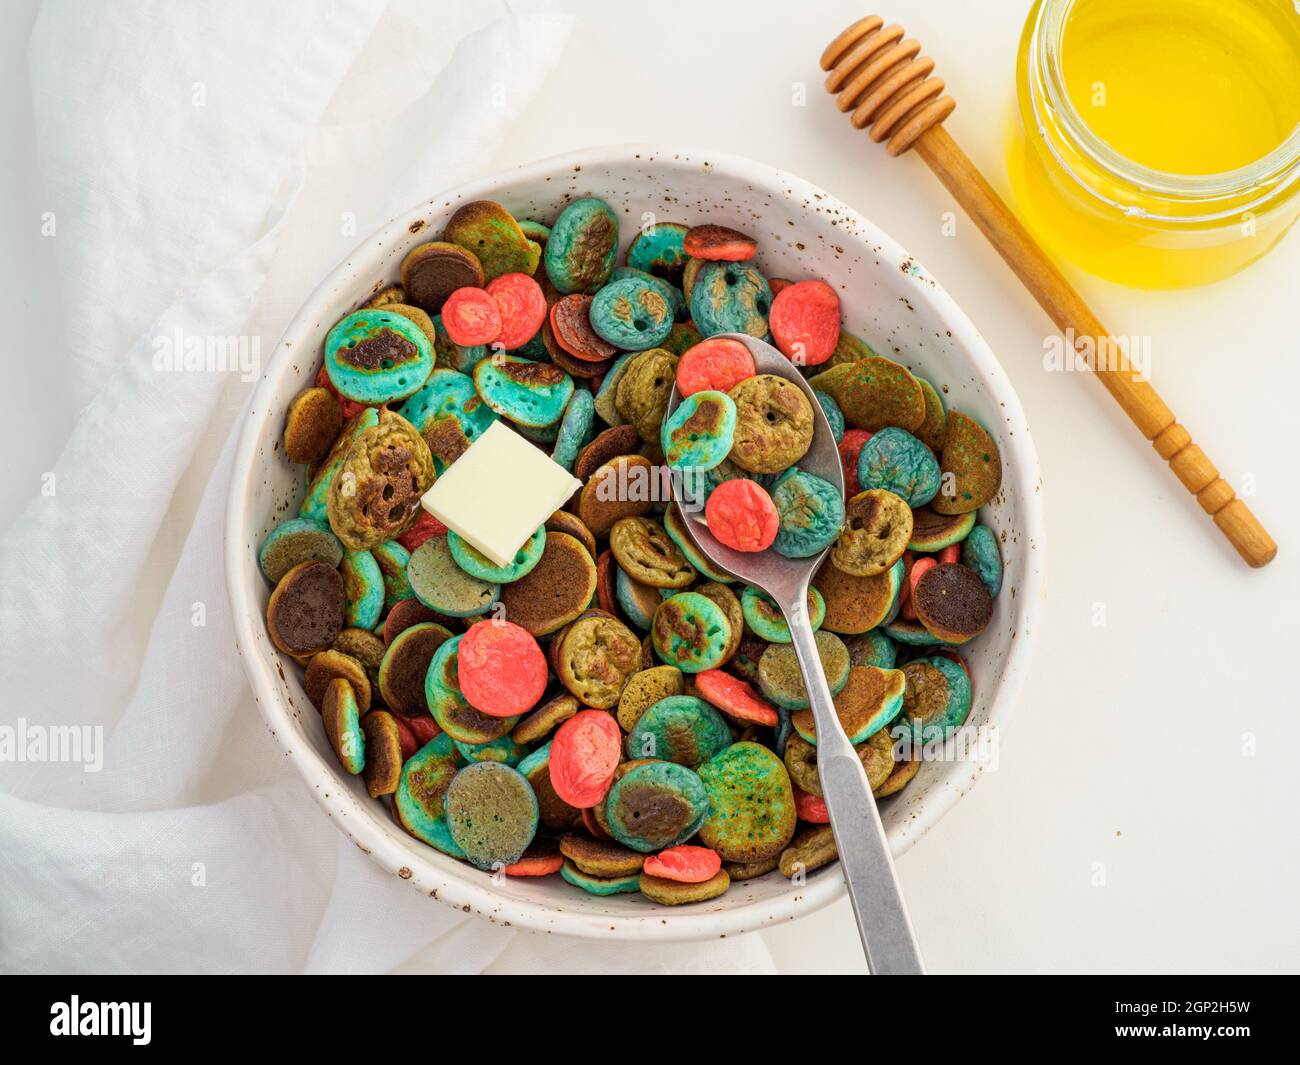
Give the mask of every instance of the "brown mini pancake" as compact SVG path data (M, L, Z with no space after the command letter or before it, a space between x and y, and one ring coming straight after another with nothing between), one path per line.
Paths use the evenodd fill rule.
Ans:
M341 404L333 393L322 387L313 387L302 392L292 401L288 410L284 435L284 450L287 460L296 463L315 463L327 454L342 429L343 417Z
M927 505L914 509L912 534L908 546L910 550L924 552L938 551L963 539L969 532L974 523L973 513L957 514L940 514Z
M945 643L961 644L980 634L988 624L993 610L993 599L976 572L959 563L942 563L925 572L915 586L911 600L919 620L932 635Z
M390 285L380 289L371 296L362 306L368 309L380 309L394 305L407 303L407 298L404 289L399 285Z
M460 287L483 287L485 281L483 269L478 259L471 251L456 244L441 242L432 242L418 246L408 253L401 266L402 285L408 301L432 314L438 313L448 295Z
M622 618L621 612L617 609L615 597L615 584L617 568L617 563L612 551L607 549L597 557L597 597L600 609L614 616Z
M551 515L544 524L544 528L548 531L561 532L568 534L579 540L594 559L598 553L596 539L579 517L567 511L561 510Z
M788 878L793 878L796 874L810 872L837 859L838 855L831 827L827 825L807 826L799 832L790 845L780 854L779 865L780 872Z
M628 875L639 872L646 856L614 842L599 840L587 835L570 832L560 837L559 844L561 853L584 873L607 878Z
M939 494L931 501L931 506L940 514L961 514L973 511L991 500L1000 486L1002 476L1000 454L990 434L969 416L949 410L940 463L943 480Z
M558 796L550 779L549 760L534 765L525 776L533 790L537 800L540 824L547 829L553 831L563 831L572 829L581 824L581 813Z
M409 627L399 634L388 646L379 671L380 690L386 705L393 710L406 714L426 712L425 683L429 665L436 650L453 634L445 627L433 622L426 622Z
M394 715L382 710L376 710L365 715L361 720L361 726L365 741L365 762L363 777L370 797L374 798L395 793L398 787L403 762L399 729Z
M545 321L541 330L542 342L552 362L575 378L591 380L605 373L613 363L613 356L597 361L593 361L581 358L564 349L557 341L549 321Z
M917 774L921 766L921 760L918 756L908 760L896 761L890 774L884 781L873 790L873 795L877 798L885 797L901 791Z
M849 574L840 569L828 558L813 576L812 584L825 600L825 614L822 627L833 632L849 635L862 634L881 624L888 615L897 590L889 570L869 576L861 577Z
M529 744L543 739L567 719L575 715L580 708L580 704L574 696L564 693L555 696L544 703L537 709L523 718L512 732L511 737L519 744Z
M779 856L775 856L768 859L752 862L724 862L723 867L732 881L742 881L756 878L776 869L779 863Z
M346 679L352 686L359 713L364 714L370 709L372 695L371 684L363 664L354 657L334 649L326 649L313 656L307 665L304 676L304 688L311 702L319 711L322 707L327 688L331 681L338 678Z
M283 576L270 597L267 608L267 622L268 632L275 646L284 653L297 656L306 656L327 649L343 628L346 602L342 576L336 569L323 562L310 561L298 564Z
M596 590L597 577L595 563L580 541L565 533L547 531L544 552L538 564L521 579L502 586L500 600L510 621L521 626L535 636L551 634L576 618L585 610Z
M615 458L595 471L579 494L577 510L579 517L597 538L606 537L615 523L625 517L647 515L654 507L652 484L658 473L649 459L639 455L624 455Z
M434 622L454 632L462 625L464 619L453 619L429 608L414 597L397 601L389 612L383 626L383 638L386 644L391 644L401 632L417 624L428 622Z
M621 455L637 454L642 442L634 426L629 423L607 429L600 433L579 453L574 466L574 476L585 483L597 469Z

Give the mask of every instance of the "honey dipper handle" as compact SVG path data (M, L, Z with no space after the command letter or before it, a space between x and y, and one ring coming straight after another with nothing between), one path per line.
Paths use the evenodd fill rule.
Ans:
M940 124L929 127L912 145L1005 260L1061 331L1073 330L1077 342L1091 340L1093 352L1103 350L1096 342L1117 343L1087 305L979 172L971 160ZM1276 556L1277 544L1196 443L1149 382L1125 361L1119 366L1097 360L1096 375L1127 414L1242 557L1252 567L1264 566Z

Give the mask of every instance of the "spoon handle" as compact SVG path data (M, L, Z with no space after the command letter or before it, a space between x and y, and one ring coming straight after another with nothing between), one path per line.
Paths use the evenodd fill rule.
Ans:
M922 975L922 960L896 875L885 831L863 767L841 725L821 665L813 633L802 604L806 599L806 589L793 606L781 603L810 700L816 728L819 775L839 857L869 968L873 974Z

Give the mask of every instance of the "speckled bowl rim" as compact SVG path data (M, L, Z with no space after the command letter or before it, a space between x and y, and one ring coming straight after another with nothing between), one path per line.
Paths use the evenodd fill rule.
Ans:
M870 247L879 258L924 273L899 244L850 207L809 182L764 163L710 150L630 144L582 149L513 168L449 189L410 209L368 237L326 277L298 311L279 342L252 397L234 458L225 527L225 565L237 642L261 715L319 805L370 859L441 903L505 926L591 938L649 941L698 941L759 930L812 913L845 895L844 881L840 875L813 874L801 890L718 909L654 910L641 915L575 913L543 902L506 897L494 891L491 879L411 839L378 832L371 822L352 816L357 799L341 782L337 769L308 744L295 742L295 717L278 687L272 670L256 651L256 627L264 627L261 608L249 592L256 567L247 549L258 444L267 419L283 413L259 409L258 396L274 391L274 381L290 368L292 341L313 328L340 275L364 273L364 265L382 260L381 248L406 239L427 211L450 201L490 198L518 182L633 161L724 173L765 192L837 211L853 223L844 239ZM915 296L947 324L977 379L998 402L1013 432L1006 438L1004 477L1014 481L1024 508L1016 530L1033 546L1014 608L1016 636L1005 664L998 698L989 705L988 725L1001 728L1010 716L1030 661L1044 602L1046 555L1039 463L1020 401L1005 371L966 315L936 281L917 286ZM964 774L927 793L920 811L890 832L891 849L896 859L947 813L984 770L978 761L966 761Z

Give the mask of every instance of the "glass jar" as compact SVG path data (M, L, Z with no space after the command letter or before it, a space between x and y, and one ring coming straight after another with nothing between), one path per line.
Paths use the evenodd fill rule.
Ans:
M1264 254L1287 232L1300 208L1300 0L1037 0L1031 9L1020 41L1017 76L1018 120L1007 159L1012 191L1023 219L1040 242L1059 257L1102 277L1141 288L1161 288L1203 284L1232 274ZM1090 60L1105 76L1080 86L1093 72ZM1252 94L1267 93L1265 109Z

